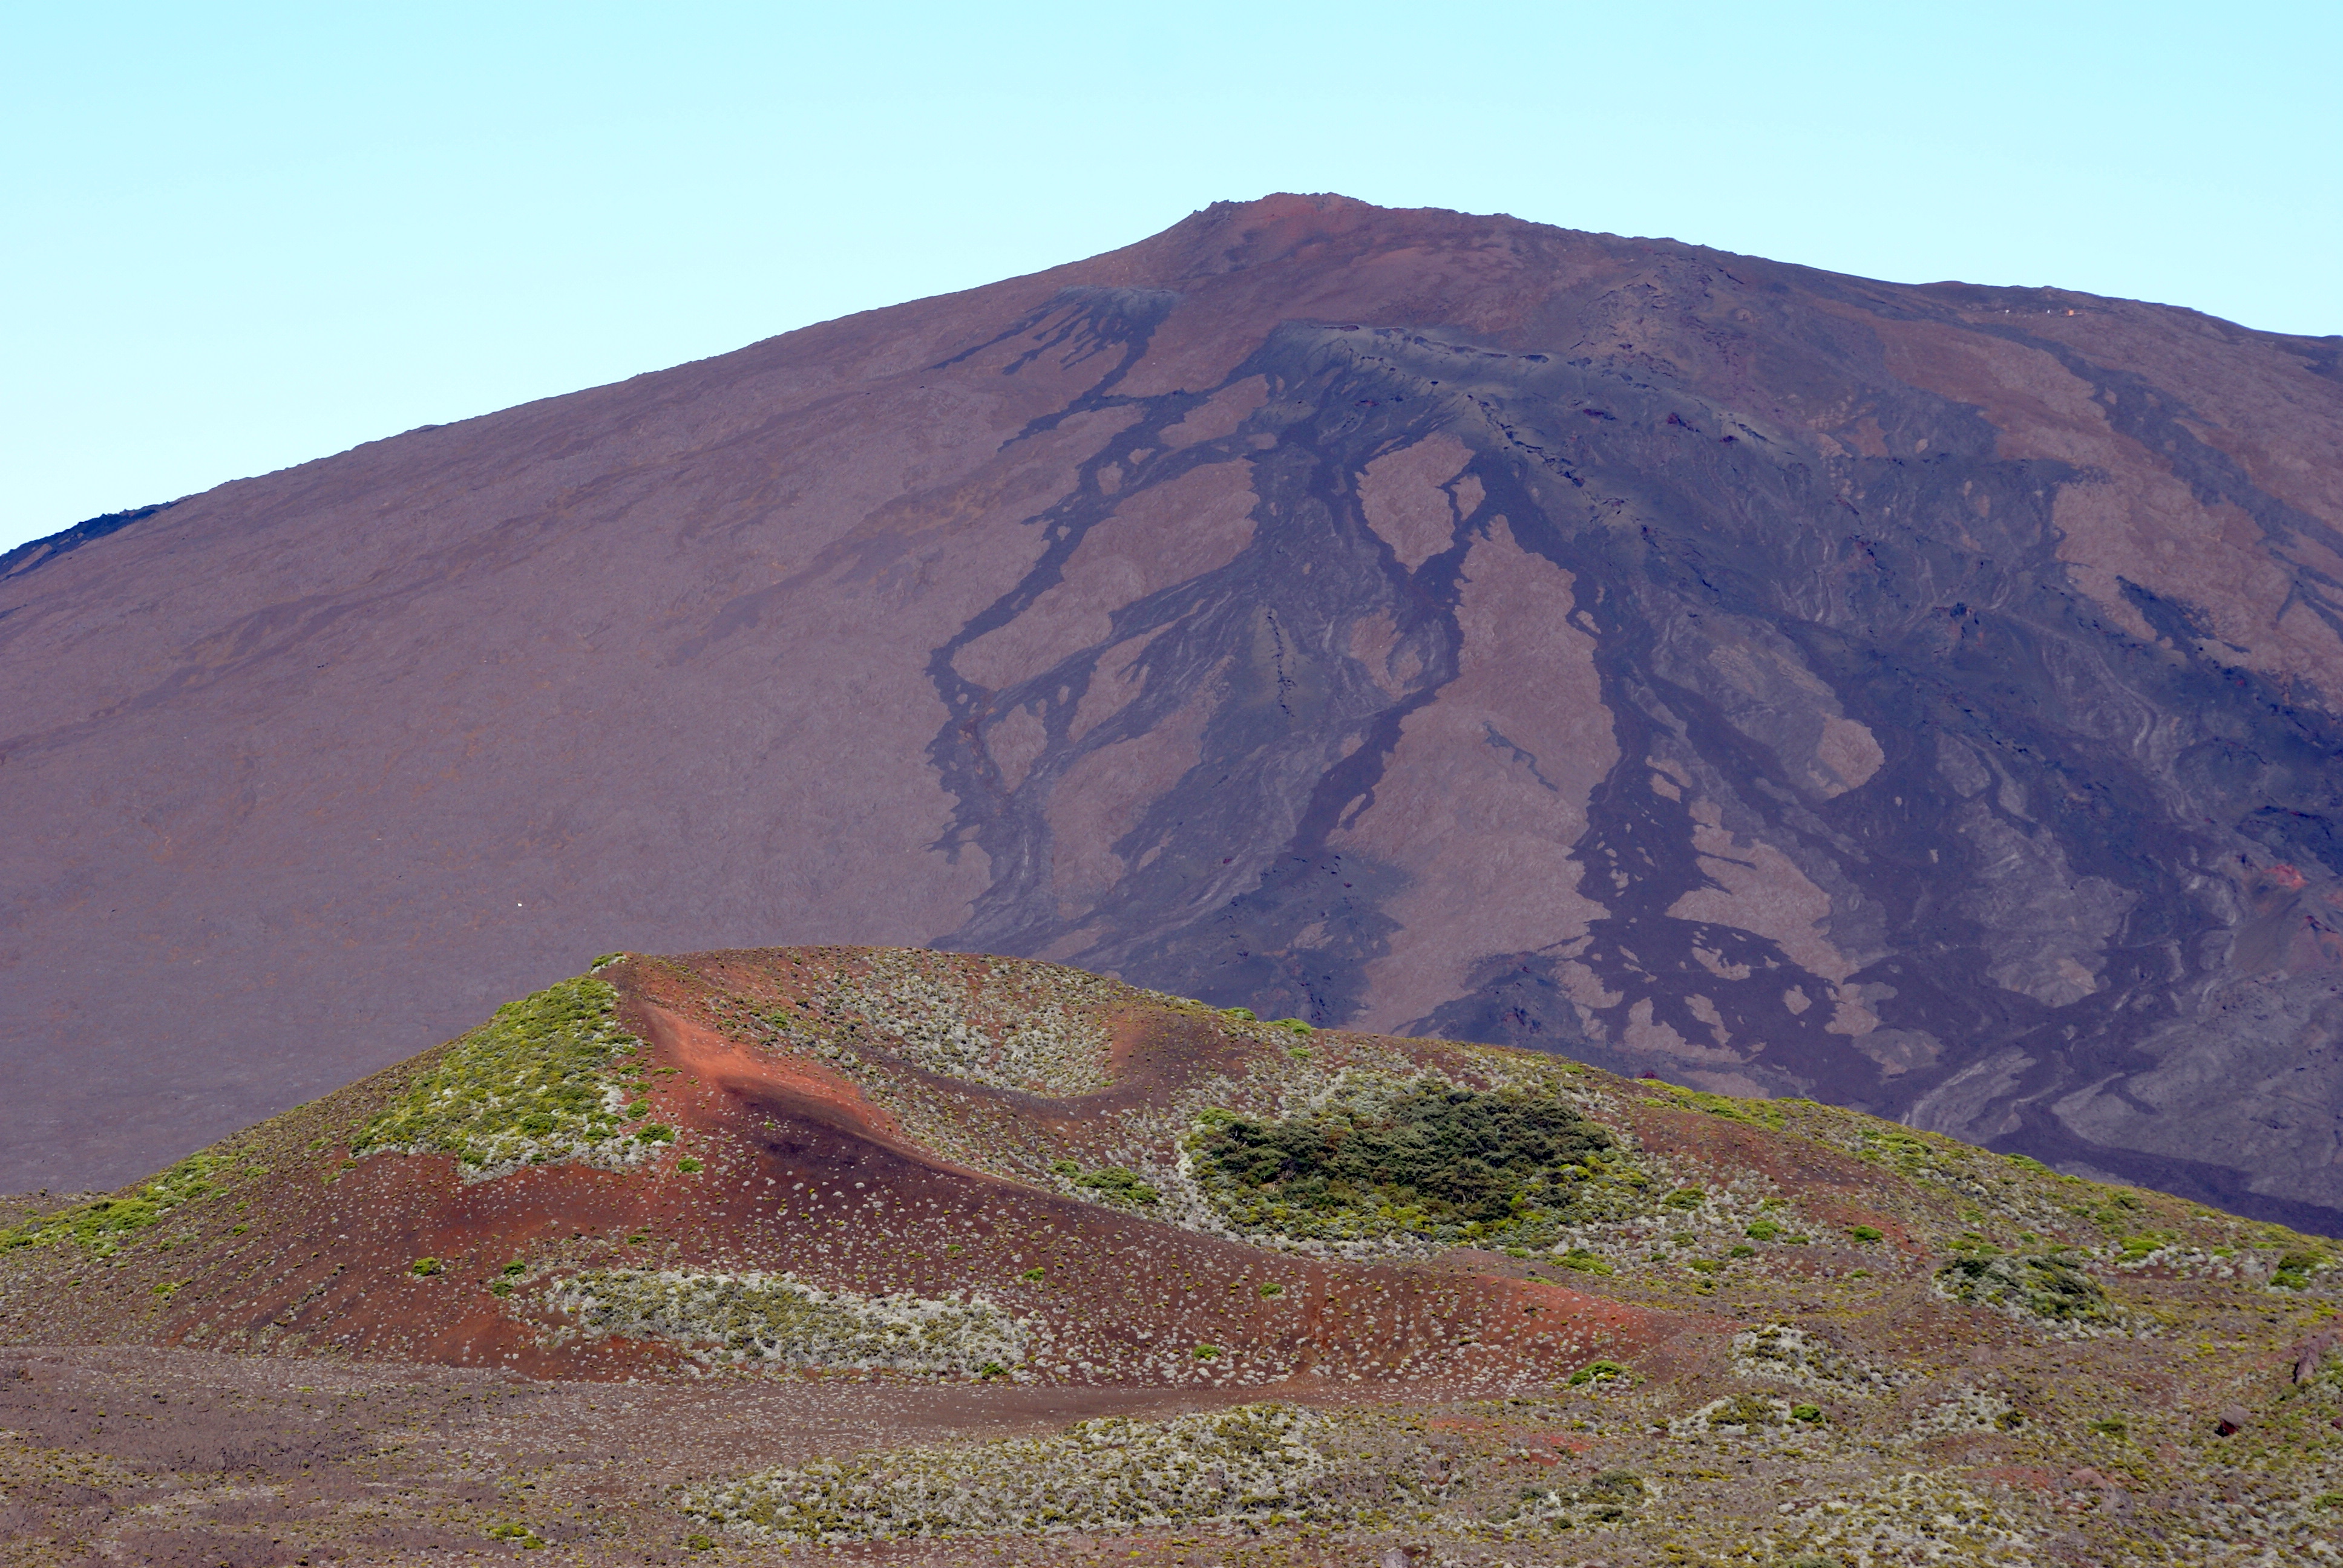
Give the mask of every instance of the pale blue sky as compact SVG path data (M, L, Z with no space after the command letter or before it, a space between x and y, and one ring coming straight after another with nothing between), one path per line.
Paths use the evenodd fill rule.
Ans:
M809 322L1037 269L1139 239L1212 200L1303 189L1684 240L1892 279L2046 284L2188 305L2264 329L2343 333L2341 5L49 5L0 6L0 549L100 512L170 498L379 437L720 352Z

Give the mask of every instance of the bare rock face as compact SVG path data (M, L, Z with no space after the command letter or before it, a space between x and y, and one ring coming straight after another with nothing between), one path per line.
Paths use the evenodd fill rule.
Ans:
M0 1189L109 1182L431 1041L602 949L906 941L1055 959L1269 1016L1535 1046L1726 1092L1808 1096L2321 1231L2343 1227L2343 341L2261 335L2181 310L2050 291L1885 285L1678 246L1319 196L1213 207L1140 245L1046 274L824 325L675 370L400 437L33 545L0 562L0 798L8 814L0 1012L15 1102Z

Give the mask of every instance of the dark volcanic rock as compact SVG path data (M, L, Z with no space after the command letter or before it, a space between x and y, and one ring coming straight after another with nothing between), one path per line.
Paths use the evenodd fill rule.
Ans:
M1033 277L831 323L676 370L367 446L12 561L0 590L8 850L5 1053L20 1089L0 1187L110 1181L442 1036L599 949L906 940L1054 958L1267 1014L1530 1044L1714 1089L1812 1096L2315 1228L2342 1227L2343 739L2343 341L2261 335L2185 311L2046 290L1884 285L1674 245L1287 196L1207 211L1139 246Z

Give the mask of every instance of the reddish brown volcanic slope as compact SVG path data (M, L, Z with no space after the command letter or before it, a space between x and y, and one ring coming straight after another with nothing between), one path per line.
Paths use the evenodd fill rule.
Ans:
M1317 196L1213 207L1138 246L1035 276L824 325L679 369L397 438L26 548L0 574L8 920L0 995L16 1111L0 1186L109 1182L421 1045L608 945L679 950L769 940L911 941L1061 958L1185 994L1361 1027L1521 1041L1734 1092L1807 1093L2326 1230L2343 1223L2336 705L2343 693L2343 345L2251 332L2183 311L2049 291L1882 285L1684 246Z
M207 1199L98 1258L69 1240L0 1251L17 1271L0 1282L0 1338L46 1342L80 1339L242 1352L360 1353L560 1377L612 1377L679 1370L697 1342L588 1333L551 1291L591 1269L788 1271L817 1287L870 1297L973 1295L1034 1325L1013 1375L1061 1385L1299 1392L1370 1381L1387 1393L1422 1383L1440 1398L1544 1386L1598 1355L1666 1374L1683 1360L1675 1341L1713 1360L1727 1329L1706 1314L1655 1310L1527 1278L1494 1254L1452 1254L1433 1263L1356 1262L1286 1254L950 1161L934 1144L961 1138L1016 1156L1089 1155L1147 1109L1268 1073L1288 1037L1256 1026L1236 1030L1201 1006L1171 1011L1119 988L1063 1010L1107 1040L1108 1080L1090 1094L1046 1097L925 1070L900 1041L826 1012L837 976L860 972L868 954L836 949L630 960L601 971L618 987L618 1020L641 1042L647 1106L676 1137L615 1168L558 1161L465 1181L451 1155L354 1148L354 1135L447 1053L434 1051L236 1138L205 1156ZM871 1054L891 1096L921 1114L925 1140L870 1100L864 1083L778 1038L760 1018L776 1005ZM1434 1070L1470 1070L1466 1055L1443 1042L1360 1042L1361 1063L1406 1050ZM1320 1065L1337 1069L1351 1057L1340 1037L1317 1036ZM980 984L991 960L943 959ZM1825 1205L1845 1199L1827 1179L1808 1185ZM1856 1186L1863 1168L1841 1159L1838 1187Z

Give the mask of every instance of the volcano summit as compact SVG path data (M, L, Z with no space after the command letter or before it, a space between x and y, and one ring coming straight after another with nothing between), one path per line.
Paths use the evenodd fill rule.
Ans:
M2343 911L2336 746L2343 737L2343 342L2260 334L2181 310L2044 289L1889 286L1682 246L1313 196L1212 207L1136 246L1033 276L825 324L701 363L397 438L30 545L0 562L9 930L0 976L17 1120L0 1187L114 1182L426 1044L614 943L660 951L805 941L904 942L1062 960L1175 994L1367 1030L1525 1044L1723 1093L1808 1096L2313 1230L2343 1228Z

